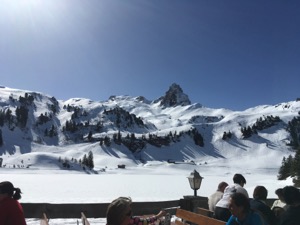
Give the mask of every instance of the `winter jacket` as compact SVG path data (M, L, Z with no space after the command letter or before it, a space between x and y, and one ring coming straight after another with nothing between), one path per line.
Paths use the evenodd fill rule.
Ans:
M238 192L236 193L241 193L248 197L249 199L249 196L247 190L240 185L238 184L233 184L228 186L227 186L224 191L223 197L218 202L216 205L216 207L227 208L229 208L229 205L230 197L233 193Z
M296 206L293 206L289 205L289 206L285 212L284 211L282 215L281 214L280 225L299 225L300 223L300 205Z
M6 197L1 201L0 202L0 225L26 225L26 224L22 207L18 201L10 197Z
M226 225L264 225L263 219L262 218L258 213L251 210L247 215L245 219L242 221L241 221L236 217L232 215L229 219Z
M267 225L275 225L277 224L277 220L274 213L269 206L264 203L263 201L256 199L252 199L250 202L250 206L252 210L257 211L259 211Z
M219 191L217 191L211 195L208 199L208 203L209 209L210 211L214 211L215 209L215 207L218 201L222 198L223 194L223 192Z

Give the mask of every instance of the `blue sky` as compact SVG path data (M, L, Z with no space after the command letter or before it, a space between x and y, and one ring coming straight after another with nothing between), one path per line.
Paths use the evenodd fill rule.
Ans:
M152 101L165 94L172 83L178 83L193 103L200 103L207 107L240 110L259 105L272 104L295 100L300 94L300 0L253 0L249 1L235 0L85 0L2 0L0 7L0 85L45 93L62 100L77 97L89 98L96 101L105 101L112 95L143 96Z

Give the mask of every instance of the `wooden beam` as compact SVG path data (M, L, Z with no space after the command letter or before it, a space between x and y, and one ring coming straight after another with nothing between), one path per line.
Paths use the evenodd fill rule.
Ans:
M214 212L204 208L198 207L197 208L197 213L208 217L213 217Z
M81 213L83 212L87 218L106 218L106 211L109 203L94 203L72 204L65 203L61 204L39 203L21 203L24 212L25 218L41 218L42 213L46 213L49 219L62 218L80 218ZM179 206L179 200L170 200L172 201L152 202L132 202L132 210L134 215L139 215L154 214L158 213L161 209L166 208L175 207ZM174 212L175 215L175 209Z
M209 225L225 225L226 223L226 222L214 219L215 218L212 218L198 214L188 211L180 209L177 209L176 213L176 217L178 217L184 220L185 221L191 222L195 224L204 225L202 224Z

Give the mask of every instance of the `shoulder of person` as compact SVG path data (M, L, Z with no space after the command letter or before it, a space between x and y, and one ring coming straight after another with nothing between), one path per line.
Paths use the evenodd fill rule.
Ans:
M248 197L249 197L247 190L245 188L238 184L236 184L235 189L236 187L236 191L245 195Z
M234 184L230 185L229 185L225 188L224 193L226 193L230 192L230 193L234 191L235 189L236 191L236 185Z

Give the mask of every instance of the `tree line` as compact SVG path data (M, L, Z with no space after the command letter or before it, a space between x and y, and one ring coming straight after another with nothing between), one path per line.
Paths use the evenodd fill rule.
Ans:
M280 169L279 168L278 177L277 175L278 180L284 180L289 177L293 177L293 182L296 186L300 186L300 116L296 116L292 120L288 122L288 125L286 129L290 134L291 138L289 143L287 144L293 148L295 152L294 156L290 155L287 157L283 157ZM298 112L298 115L300 115L300 112Z

